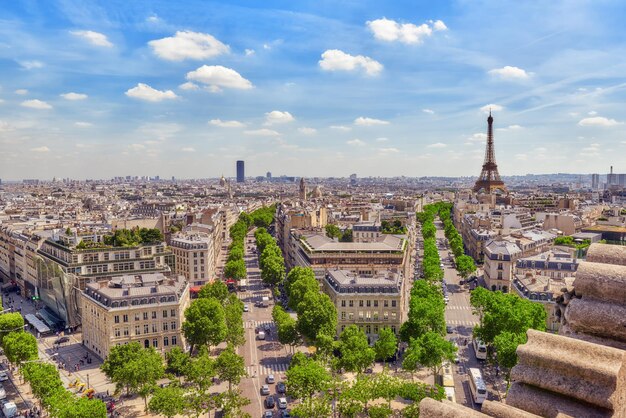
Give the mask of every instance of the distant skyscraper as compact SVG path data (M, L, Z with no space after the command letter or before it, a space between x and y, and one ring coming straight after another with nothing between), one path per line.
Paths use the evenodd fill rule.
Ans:
M610 172L607 176L607 184L608 186L617 185L618 183L618 179L617 175L613 173L613 166L610 166Z
M272 173L268 171L266 174L266 178L269 179L273 178L272 177Z
M484 162L481 173L473 189L474 192L478 192L484 189L484 192L489 194L496 190L500 190L506 193L506 188L500 177L495 159L495 155L493 133L493 118L490 111L488 119L488 129L486 150Z
M245 181L245 177L244 162L243 160L239 160L236 162L237 182L238 183L242 183Z
M592 174L592 178L591 180L592 184L592 188L593 190L597 190L599 188L600 182L600 178L599 174Z

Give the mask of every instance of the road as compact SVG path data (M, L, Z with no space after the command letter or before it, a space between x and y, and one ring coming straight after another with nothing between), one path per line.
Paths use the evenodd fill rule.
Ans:
M243 379L240 385L243 396L251 400L251 404L244 408L244 412L248 413L253 417L260 417L265 410L264 403L265 396L260 396L260 387L265 383L265 379L270 373L275 376L276 382L284 380L284 372L288 369L289 358L285 349L277 340L275 327L272 321L273 300L269 289L264 287L261 280L257 257L255 253L256 247L253 231L248 234L246 242L244 259L246 263L248 284L247 290L239 293L239 298L248 306L249 312L244 312L244 325L246 336L246 343L239 348L239 354L244 357L248 377ZM258 340L256 331L258 327L264 327L270 325L270 331L265 340ZM264 295L270 298L269 307L255 307L255 302L260 301ZM276 398L275 384L270 384L270 394Z
M446 282L449 296L449 302L446 307L445 315L446 323L453 328L453 333L448 336L459 344L459 363L453 368L454 374L456 402L476 409L480 409L479 405L474 404L469 387L467 368L479 368L482 372L488 387L489 394L488 399L500 400L500 396L497 386L502 387L502 378L495 376L494 369L483 361L477 360L472 344L472 334L474 326L479 325L479 318L472 313L469 290L464 286L459 285L461 278L452 264L448 259L450 250L439 246L440 241L447 243L442 222L436 219L435 224L437 229L436 234L439 250L439 255L444 265L444 278Z

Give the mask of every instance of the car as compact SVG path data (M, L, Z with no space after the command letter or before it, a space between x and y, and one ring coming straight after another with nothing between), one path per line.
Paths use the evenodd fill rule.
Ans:
M273 411L265 411L263 414L262 418L273 418L274 416L274 415Z
M268 396L265 400L265 407L269 409L273 409L275 406L275 401L273 397L272 396Z
M275 383L275 376L272 374L271 374L266 377L266 383L271 384Z
M260 389L261 396L262 395L268 395L270 394L270 390L268 385L262 385Z
M69 336L62 336L54 341L54 344L63 344L61 343L69 342L70 340Z
M281 409L286 409L287 407L287 399L284 397L280 397L278 401L278 408Z
M283 418L291 418L292 416L289 410L282 410L281 413L280 417Z
M249 308L248 304L244 304L243 309L244 312L249 312Z
M271 331L271 325L269 324L265 324L264 327L265 332L268 333Z
M9 378L6 372L2 371L1 373L0 371L0 382L5 381L7 381Z
M454 328L452 326L448 325L446 327L446 332L450 334L454 332Z
M277 393L282 394L286 393L286 387L285 383L281 382L278 382L276 385L276 389Z

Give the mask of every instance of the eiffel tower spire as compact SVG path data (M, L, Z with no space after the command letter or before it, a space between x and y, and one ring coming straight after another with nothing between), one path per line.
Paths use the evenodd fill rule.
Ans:
M487 193L490 193L495 190L500 190L506 192L506 187L500 177L495 158L493 131L493 119L490 108L489 116L487 120L488 124L487 145L486 146L485 158L480 175L474 186L473 191L476 192L483 190Z

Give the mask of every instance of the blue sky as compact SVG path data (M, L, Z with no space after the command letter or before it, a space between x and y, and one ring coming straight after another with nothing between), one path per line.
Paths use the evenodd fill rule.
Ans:
M484 154L487 108L491 107L495 120L496 155L502 175L552 172L605 173L612 164L617 172L626 172L626 29L626 4L622 1L452 1L183 1L20 1L4 2L0 12L0 178L107 178L117 175L154 175L192 178L234 176L236 159L245 159L248 175L347 176L353 172L365 176L478 175Z

